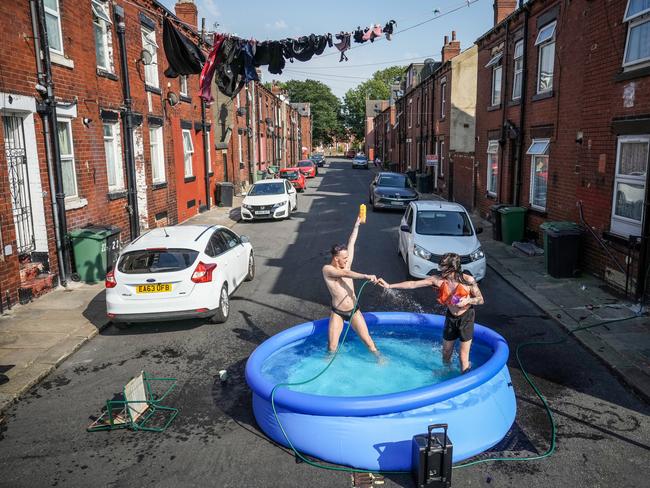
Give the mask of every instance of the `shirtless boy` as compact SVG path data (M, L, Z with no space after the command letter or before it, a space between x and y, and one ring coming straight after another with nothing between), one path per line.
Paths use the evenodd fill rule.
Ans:
M379 281L376 276L352 271L351 268L354 256L354 248L361 220L357 219L347 244L339 244L332 246L331 251L332 257L331 262L323 267L322 271L325 282L331 295L331 311L329 323L328 342L328 350L332 352L336 351L345 320L349 321L353 328L370 351L377 355L379 353L368 331L367 325L359 309L351 317L356 301L353 279L365 279L375 284Z

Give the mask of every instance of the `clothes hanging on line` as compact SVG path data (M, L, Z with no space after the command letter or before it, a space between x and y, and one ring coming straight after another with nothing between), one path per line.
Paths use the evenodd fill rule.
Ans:
M213 37L213 46L202 69L199 82L200 88L200 97L209 104L214 100L211 91L211 86L217 65L218 61L218 55L222 44L226 37L222 34L215 33Z
M243 60L244 73L243 77L245 82L254 81L259 81L258 75L254 65L254 58L256 50L257 44L255 41L252 40L244 44L241 52Z
M244 60L242 55L243 43L247 42L238 38L228 37L223 42L219 52L217 65L214 76L217 87L224 95L231 97L240 90L244 83Z
M389 20L391 21L387 22L383 29L383 33L384 33L387 40L391 42L393 34L394 32L394 26L397 24L395 20Z
M367 29L363 30L359 25L355 31L354 30L353 38L356 44L357 43L362 43L366 42L366 39L364 39L365 33L366 35Z
M344 52L350 49L351 41L351 33L345 32L341 32L334 37L340 41L334 44L334 45L341 53L339 62L348 61L347 57Z
M167 78L175 78L181 75L188 75L201 73L203 65L206 59L200 48L177 30L169 19L165 16L163 23L163 45L166 58L170 66L163 72Z
M374 42L375 39L382 36L382 29L379 23L368 27L364 32L362 39L366 41Z

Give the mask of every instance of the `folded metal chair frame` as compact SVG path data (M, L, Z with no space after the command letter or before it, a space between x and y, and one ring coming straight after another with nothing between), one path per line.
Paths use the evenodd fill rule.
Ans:
M123 400L106 400L106 409L97 420L91 423L87 429L89 432L127 428L137 431L142 430L147 431L164 432L178 414L178 409L159 404L174 388L176 384L176 378L158 378L148 377L143 371L140 374L129 381L123 388ZM146 425L158 411L167 414L168 418L163 426L157 427ZM159 382L172 383L161 396L157 397L153 394L152 382Z

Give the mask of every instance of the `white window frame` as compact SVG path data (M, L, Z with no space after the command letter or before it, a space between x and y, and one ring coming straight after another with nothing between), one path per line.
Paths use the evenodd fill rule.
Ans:
M536 93L540 94L549 92L553 90L554 80L555 45L556 41L556 31L557 21L553 21L540 28L534 45L538 47L537 77L536 82ZM541 74L543 52L548 49L552 50L552 69L549 86L540 89L541 81Z
M446 115L446 87L447 83L445 78L440 84L440 90L441 102L440 109L441 113L440 115L440 119L444 119Z
M628 23L628 28L626 36L626 40L622 66L625 68L634 65L650 61L650 53L647 57L636 59L632 61L627 61L629 43L630 41L630 35L633 29L640 27L641 25L648 24L648 28L650 28L650 2L648 2L648 7L632 14L630 12L631 4L633 0L628 0L623 21Z
M499 171L499 144L498 140L489 140L486 153L487 153L487 172L486 189L488 194L492 196L497 196L498 187L498 182L496 179L494 183L494 188L491 188L491 183L493 174L492 165L492 159L495 158L496 160L496 165L497 169L496 176L498 179Z
M650 134L645 134L641 135L637 135L619 136L617 141L616 168L612 196L612 201L610 227L611 232L621 236L640 235L644 216L643 213L640 221L615 214L616 208L617 188L619 183L623 183L635 185L642 185L644 193L649 190L645 186L646 175L619 175L620 165L621 145L627 143L644 143L648 145L648 150L650 153ZM646 174L649 169L646 165Z
M522 94L523 72L523 38L515 43L513 55L513 83L512 100L517 100L521 99Z
M124 189L124 173L122 159L120 137L120 129L119 122L103 122L102 127L103 131L106 127L110 127L111 135L108 136L104 133L103 137L107 169L107 179L109 192L119 191ZM115 176L115 182L112 184L108 181L109 175L109 166L112 166ZM114 158L114 161L109 161L109 154L107 150L107 145L111 145Z
M536 160L538 158L547 158L547 174L550 164L549 152L550 144L550 139L533 139L526 154L531 156L531 170L530 177L529 202L531 207L542 211L546 211L546 206L541 206L533 203L533 198L535 186L534 187ZM548 202L548 178L547 180L546 197Z
M110 73L114 73L114 69L112 61L112 49L110 49L111 39L111 33L109 25L113 25L110 19L109 4L103 5L97 0L92 0L91 3L93 29L96 25L101 31L101 35L103 39L103 54L106 60L107 65L101 65L98 57L96 60L96 64L97 68ZM97 34L95 31L95 43L97 49Z
M64 168L64 164L70 163L73 176L74 186L74 194L65 193L65 200L79 199L78 190L78 185L76 171L76 166L74 154L74 143L72 131L72 119L59 117L57 123L66 125L66 132L69 139L71 154L64 154L60 152L60 156L62 168L62 173ZM57 128L57 138L58 136L58 126ZM59 143L60 151L61 151L61 146Z
M155 88L159 88L158 59L157 55L158 47L156 40L156 31L144 25L141 25L141 33L143 49L148 51L151 55L152 60L150 64L144 65L145 77L145 84L150 87Z
M186 75L181 75L179 76L180 86L179 91L180 95L188 97L189 95L189 87L188 76Z
M193 166L192 162L194 151L194 149L191 131L188 129L183 129L182 134L184 157L184 177L186 178L194 176L193 173Z
M502 72L503 74L502 65L497 64L492 67L492 79L491 102L491 107L497 106L501 104L502 94ZM498 83L497 80L497 73L498 75Z
M57 8L56 11L44 4L44 10L46 15L48 14L56 18L57 22L58 32L61 45L60 49L53 48L48 37L49 50L58 54L62 55L64 54L63 45L63 41L61 17L61 12L59 0L55 0Z
M166 181L165 154L164 156L163 130L163 126L149 126L150 146L150 154L152 170L152 181L154 184L165 183Z

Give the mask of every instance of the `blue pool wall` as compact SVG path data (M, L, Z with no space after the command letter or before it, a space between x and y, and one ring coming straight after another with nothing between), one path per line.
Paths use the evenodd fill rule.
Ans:
M371 470L407 471L411 469L411 440L414 435L426 432L427 426L434 423L445 423L449 425L449 435L454 445L453 462L458 462L485 451L500 441L510 429L516 414L516 402L508 370L506 365L509 353L507 344L503 337L486 327L476 324L474 342L492 350L492 354L484 364L469 373L434 385L392 394L361 397L334 397L308 394L281 388L276 392L275 403L279 418L290 440L299 451L330 462ZM323 319L290 328L270 338L257 348L249 359L246 368L246 379L253 392L253 409L258 424L269 437L287 447L287 442L278 425L271 406L270 397L274 384L261 374L263 362L278 350L315 333L322 333L328 328L328 319ZM434 335L442 335L444 316L395 312L364 313L370 330L383 326L416 325L435 329Z

